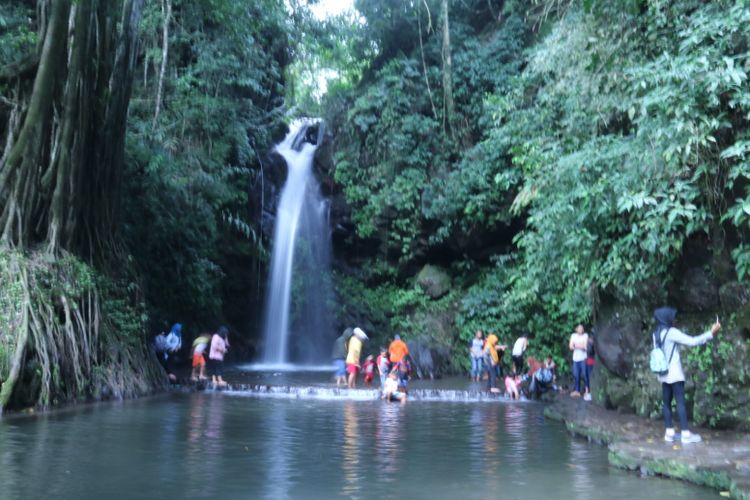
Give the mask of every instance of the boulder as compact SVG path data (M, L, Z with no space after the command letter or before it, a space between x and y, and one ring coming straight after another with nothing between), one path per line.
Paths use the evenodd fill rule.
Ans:
M698 312L716 312L719 308L719 285L715 278L707 271L701 267L693 267L687 269L678 279L676 292L672 303L677 304L678 310L688 310Z
M634 352L644 346L644 336L642 332L643 313L629 308L611 308L602 312L598 321L594 328L594 339L596 352L603 365L617 376L627 378L632 369L634 360Z
M451 288L451 279L447 272L439 267L427 264L421 269L417 275L416 280L420 287L433 299L439 298L446 294Z
M735 281L731 281L724 284L720 287L718 293L722 311L735 311L740 309L750 303L750 287Z

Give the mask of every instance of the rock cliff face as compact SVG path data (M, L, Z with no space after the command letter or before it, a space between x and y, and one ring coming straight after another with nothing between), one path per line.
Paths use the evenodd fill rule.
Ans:
M602 298L593 330L599 363L592 385L595 399L608 407L657 418L661 413L661 386L648 368L648 358L652 343L651 338L653 309L666 303L678 309L678 327L690 335L697 335L706 330L718 313L724 328L706 347L681 348L681 359L685 369L689 411L697 424L750 430L750 371L747 365L747 343L750 336L750 287L735 281L721 282L714 270L719 265L714 257L687 251L677 268L675 279L667 286L644 284L643 293L636 301L606 296Z

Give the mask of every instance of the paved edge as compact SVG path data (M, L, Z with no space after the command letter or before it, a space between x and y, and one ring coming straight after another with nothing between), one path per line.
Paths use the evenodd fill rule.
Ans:
M624 433L618 433L602 425L597 425L588 420L586 426L573 414L565 410L558 398L545 408L544 415L548 419L564 423L569 432L608 447L608 460L611 465L618 468L687 481L695 484L729 492L732 498L743 500L750 500L750 477L739 473L736 468L717 464L701 467L688 464L677 458L661 458L655 457ZM632 416L634 420L642 417Z

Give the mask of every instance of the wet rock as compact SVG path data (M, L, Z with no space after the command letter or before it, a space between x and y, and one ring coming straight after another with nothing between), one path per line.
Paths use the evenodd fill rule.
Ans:
M680 309L687 310L716 312L719 308L719 285L715 278L707 271L701 267L694 267L688 269L680 275L674 303L679 305Z
M724 311L735 311L750 303L750 287L734 281L723 284L719 289L719 298L721 305L721 309Z
M419 285L431 298L436 299L446 294L451 289L451 279L447 272L439 267L427 264L421 269L417 275L416 280Z
M594 328L595 334L595 346L598 357L607 369L621 377L628 377L633 365L633 352L644 344L642 326L643 312L629 308L611 307L600 312L600 318Z

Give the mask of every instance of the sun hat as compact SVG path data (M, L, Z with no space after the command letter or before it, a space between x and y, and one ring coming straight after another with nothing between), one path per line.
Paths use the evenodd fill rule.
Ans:
M368 337L364 331L358 327L356 327L352 333L361 339L365 340L369 338Z

